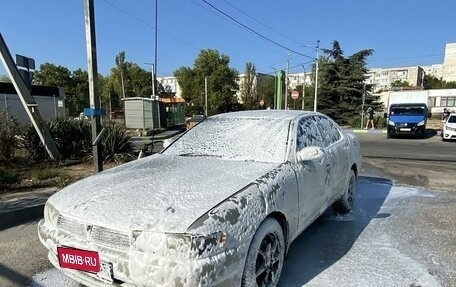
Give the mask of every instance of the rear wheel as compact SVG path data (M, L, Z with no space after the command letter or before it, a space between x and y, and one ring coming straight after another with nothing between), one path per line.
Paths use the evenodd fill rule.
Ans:
M345 192L342 197L333 204L333 207L336 212L344 214L349 212L353 207L354 200L356 189L356 180L357 180L355 172L354 173L353 168L350 172L349 178L348 185Z
M275 287L278 283L283 265L285 250L285 243L284 234L281 226L274 218L268 218L262 222L255 234L250 245L242 277L242 287L249 287L253 286L264 287Z

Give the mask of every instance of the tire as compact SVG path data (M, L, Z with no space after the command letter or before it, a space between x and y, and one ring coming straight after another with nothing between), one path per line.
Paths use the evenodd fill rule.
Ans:
M345 214L351 211L352 210L355 196L357 180L355 172L351 169L349 177L348 185L345 192L342 197L333 204L333 209L338 213Z
M249 248L242 277L242 287L249 287L253 286L264 287L275 287L279 281L285 256L285 244L284 233L281 226L278 221L272 218L268 218L261 223L252 240Z

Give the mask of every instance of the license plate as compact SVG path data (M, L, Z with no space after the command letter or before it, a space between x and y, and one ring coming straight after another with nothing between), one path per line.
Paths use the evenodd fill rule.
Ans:
M411 131L411 128L402 128L399 130L404 131Z
M105 263L102 259L100 262L100 270L97 274L98 277L105 280L109 282L113 282L113 270L112 263L106 262Z
M98 252L65 247L58 247L57 250L60 268L65 268L78 270L97 273L101 271L100 264L99 256Z

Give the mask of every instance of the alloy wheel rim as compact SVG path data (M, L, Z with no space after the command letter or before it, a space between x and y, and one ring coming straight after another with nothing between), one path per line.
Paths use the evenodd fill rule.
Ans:
M280 246L280 242L277 234L273 233L270 233L266 235L261 244L257 255L256 262L255 272L256 282L258 287L268 287L273 285L280 271L281 250Z

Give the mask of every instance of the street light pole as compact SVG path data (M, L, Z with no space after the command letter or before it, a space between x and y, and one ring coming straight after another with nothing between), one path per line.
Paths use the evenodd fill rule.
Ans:
M288 108L287 104L288 92L288 84L289 68L289 58L287 58L286 66L286 70L285 85L285 98L284 107L286 111ZM290 53L288 53L288 56L290 56Z
M315 83L315 87L314 104L314 112L318 111L317 110L317 102L318 86L318 82L319 64L319 46L320 40L317 40L316 51L316 68Z
M306 109L305 108L305 94L306 74L305 66L303 65L302 65L304 73L303 75L303 79L302 96L302 110Z
M157 120L158 128L162 127L161 126L160 119L160 111L159 102L159 98L156 97L155 78L155 67L154 63L144 63L150 65L151 65L151 69L152 87L152 92L151 99L154 99L152 100L157 101Z

